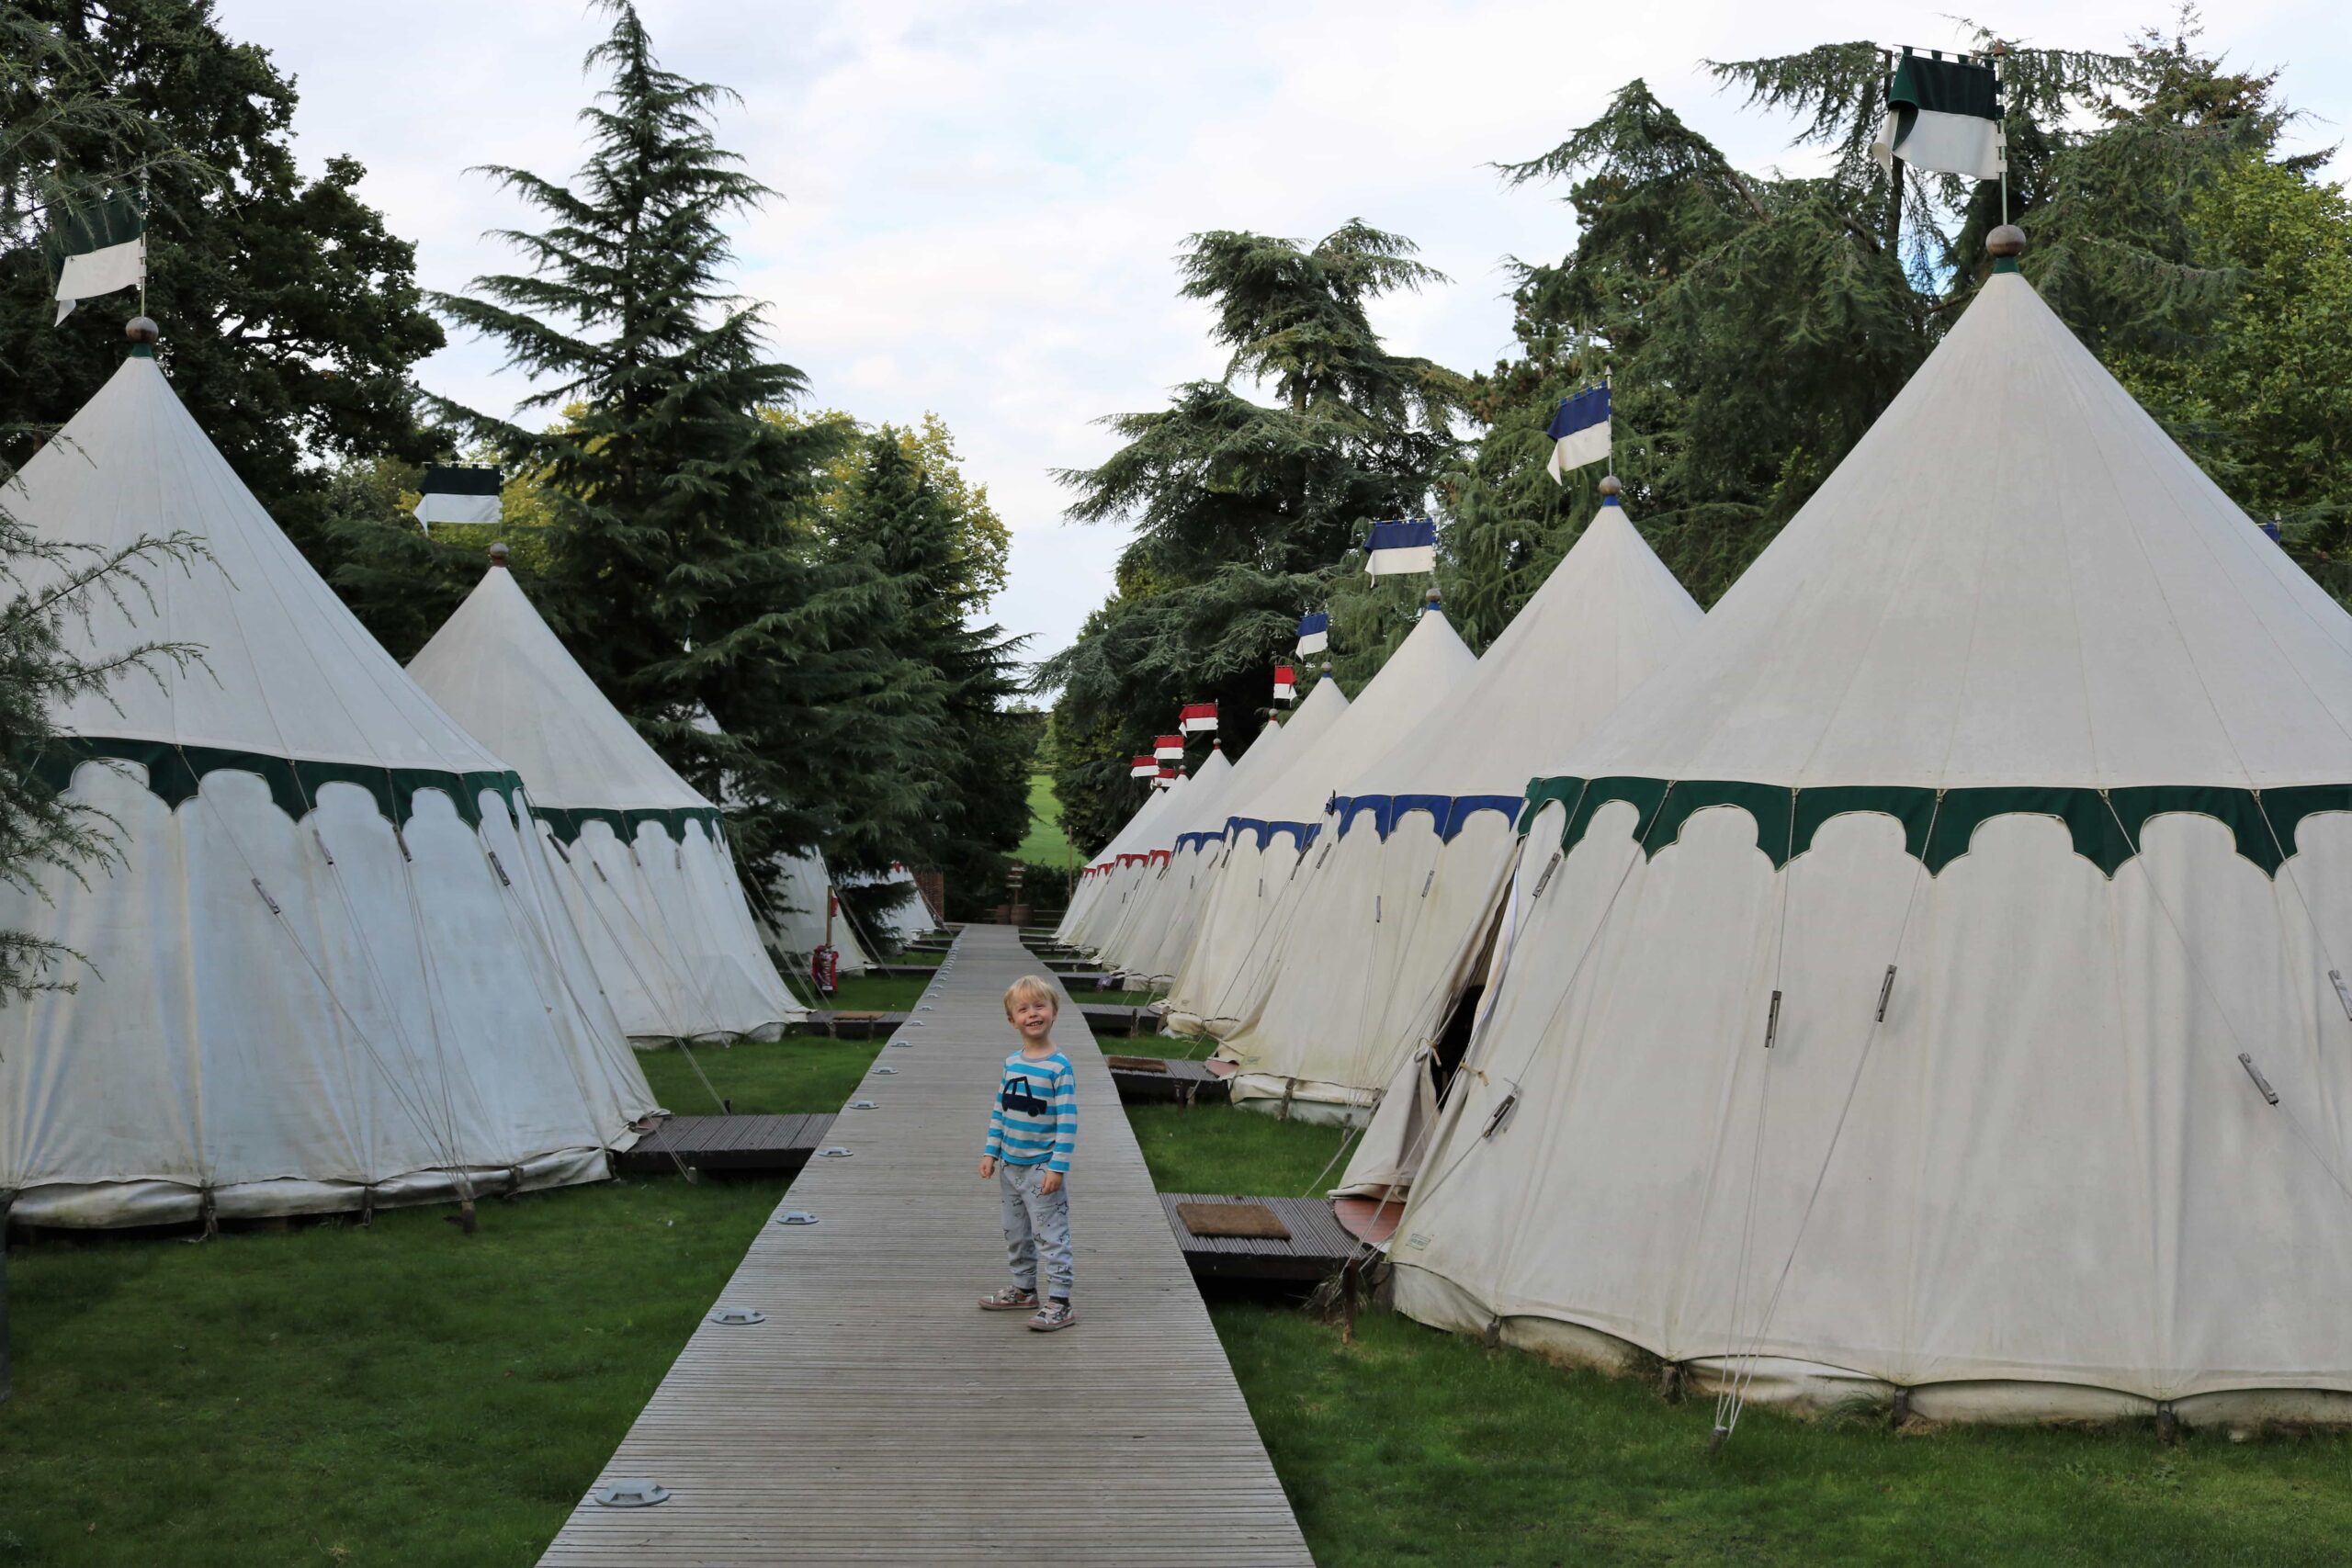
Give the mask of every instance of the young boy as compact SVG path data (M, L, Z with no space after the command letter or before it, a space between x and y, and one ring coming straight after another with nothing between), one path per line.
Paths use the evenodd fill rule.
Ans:
M1074 1152L1077 1125L1074 1068L1050 1040L1058 1005L1050 984L1032 975L1016 980L1004 995L1005 1014L1022 1040L1021 1049L1007 1057L978 1168L980 1178L996 1177L1000 1186L1002 1221L1014 1284L980 1299L979 1305L986 1311L1034 1311L1027 1326L1045 1333L1068 1327L1077 1320L1071 1303L1073 1268L1066 1179ZM1041 1303L1035 1287L1041 1252L1047 1279L1047 1298Z

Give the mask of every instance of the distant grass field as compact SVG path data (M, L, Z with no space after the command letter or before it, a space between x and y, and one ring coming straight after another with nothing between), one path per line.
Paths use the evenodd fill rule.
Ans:
M1029 775L1029 799L1031 817L1029 830L1013 854L1019 860L1035 864L1057 867L1075 866L1080 855L1062 830L1059 803L1055 795L1050 774L1039 773Z

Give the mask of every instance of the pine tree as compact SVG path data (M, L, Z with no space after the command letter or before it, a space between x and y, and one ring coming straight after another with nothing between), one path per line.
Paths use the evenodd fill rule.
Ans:
M122 322L136 306L129 295L93 303L54 327L49 260L34 239L56 209L123 186L144 188L149 198L147 309L164 326L162 351L177 395L272 515L323 570L334 565L322 526L324 458L427 457L434 443L416 425L412 366L443 345L442 330L421 306L411 243L393 235L357 193L364 169L349 157L330 157L318 179L301 176L290 140L298 95L263 51L225 38L202 0L0 0L0 423L35 430L70 418L119 362Z
M986 532L976 533L967 520L968 500L937 476L914 434L886 425L866 435L831 524L831 549L864 559L891 582L902 600L880 633L906 660L936 673L934 725L938 743L917 766L914 783L931 807L921 833L887 841L868 824L851 839L847 851L860 864L897 857L942 871L959 899L974 898L1001 884L1006 854L1020 841L1028 825L1027 777L1034 738L1008 707L1022 688L1017 656L1023 638L1008 637L998 626L975 624L987 601Z
M451 321L502 344L509 364L536 381L521 410L566 412L544 430L455 408L450 412L512 467L538 474L548 506L547 611L599 685L674 764L715 797L725 776L750 863L814 844L848 849L920 823L924 807L908 770L937 742L928 707L933 678L870 636L899 603L895 587L867 558L825 551L814 525L814 500L845 437L836 428L765 417L805 391L803 373L766 356L761 308L727 291L728 221L770 196L714 138L715 112L734 95L663 69L634 5L606 0L613 30L586 58L608 84L581 117L588 129L588 159L571 186L509 166L488 171L550 220L543 231L503 231L532 270L476 278L473 295L435 298Z
M1379 296L1437 280L1408 240L1355 221L1314 244L1232 231L1194 235L1182 265L1182 293L1214 307L1213 340L1229 353L1224 377L1181 386L1170 408L1107 419L1127 444L1100 467L1060 476L1077 491L1073 519L1131 524L1138 534L1119 562L1117 595L1091 619L1075 645L1040 666L1041 682L1060 688L1054 716L1056 787L1073 837L1099 846L1137 803L1125 760L1170 725L1184 701L1218 702L1229 753L1246 746L1271 698L1270 676L1302 613L1325 602L1347 553L1376 521L1427 513L1436 479L1458 449L1450 423L1467 390L1461 378L1424 359L1391 355L1371 326L1365 308ZM1359 650L1382 649L1393 626L1360 626ZM1252 379L1273 394L1270 404L1244 396L1235 380Z
M1592 513L1594 468L1560 491L1544 475L1544 426L1559 397L1607 373L1613 381L1616 467L1633 518L1697 598L1712 603L1796 513L1930 351L1984 276L1984 234L2002 219L1998 184L1908 174L1900 195L1868 149L1883 118L1884 58L1872 45L1845 44L1713 68L1758 106L1797 117L1797 141L1832 151L1829 173L1804 178L1741 175L1637 82L1549 154L1503 170L1510 181L1566 180L1581 233L1562 261L1524 268L1515 299L1522 354L1478 379L1472 405L1490 429L1449 491L1454 595L1484 632L1524 602ZM2011 49L2003 62L2010 170L2009 215L2033 235L2024 270L2064 321L2127 379L2160 365L2194 376L2228 333L2239 262L2201 231L2199 213L2234 170L2264 162L2284 119L2267 76L2229 72L2194 50L2192 17L2175 36L2145 35L2121 54ZM2150 404L2220 474L2231 459L2195 426L2193 400ZM2335 547L2324 498L2301 496L2296 547L2312 560ZM2327 421L2324 398L2302 400L2297 428L2315 431ZM2316 294L2325 269L2287 268Z

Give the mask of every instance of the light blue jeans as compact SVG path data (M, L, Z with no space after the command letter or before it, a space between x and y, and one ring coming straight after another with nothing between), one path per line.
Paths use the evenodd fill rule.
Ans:
M1016 1287L1035 1291L1041 1254L1050 1297L1069 1299L1072 1292L1074 1269L1069 1209L1069 1179L1066 1172L1061 1189L1049 1195L1040 1190L1047 1169L1044 1163L1023 1166L1000 1160L998 1170L1002 1220L1010 1266Z

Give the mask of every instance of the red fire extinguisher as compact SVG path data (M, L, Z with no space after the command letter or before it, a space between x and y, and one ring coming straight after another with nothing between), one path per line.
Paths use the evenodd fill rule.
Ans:
M820 995L831 996L837 989L840 954L837 949L830 945L820 945L812 951L810 957L810 969L812 979Z

